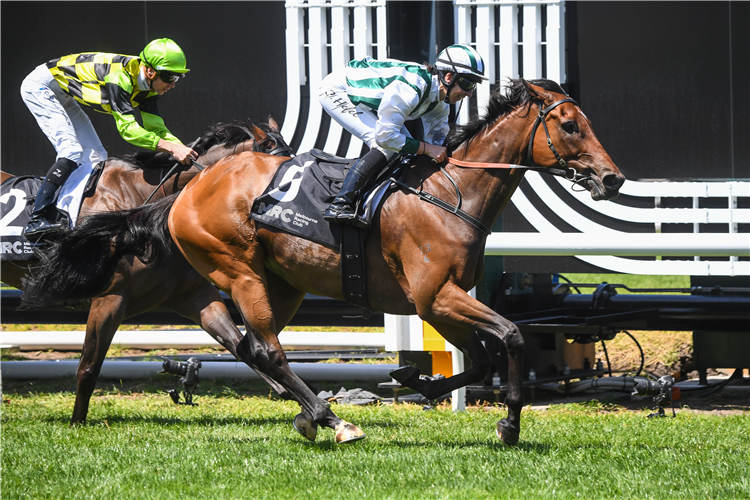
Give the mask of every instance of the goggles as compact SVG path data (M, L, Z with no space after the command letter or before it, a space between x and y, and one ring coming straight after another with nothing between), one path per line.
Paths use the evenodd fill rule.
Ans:
M176 73L172 73L167 71L159 71L158 76L163 82L168 83L172 83L177 81L185 75Z
M471 92L475 90L478 82L472 81L467 79L462 76L458 76L456 82L460 89L466 92Z

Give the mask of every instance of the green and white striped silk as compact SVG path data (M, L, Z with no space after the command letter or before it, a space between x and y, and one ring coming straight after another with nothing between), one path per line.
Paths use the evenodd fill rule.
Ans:
M449 106L439 100L439 81L436 75L431 75L423 65L393 60L377 60L367 57L363 59L351 61L346 70L346 77L347 94L354 105L366 107L378 115L378 120L375 132L376 141L380 147L405 154L415 154L419 146L419 142L403 133L402 126L409 120L422 119L425 133L424 140L432 144L442 144L449 130L448 120Z

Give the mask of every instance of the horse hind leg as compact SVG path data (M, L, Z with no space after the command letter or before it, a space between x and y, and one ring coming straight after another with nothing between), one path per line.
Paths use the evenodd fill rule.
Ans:
M333 413L326 403L319 398L291 369L277 336L277 329L271 304L267 292L267 284L261 262L261 268L239 274L242 278L231 281L231 295L246 319L247 333L238 346L237 351L241 358L250 357L258 363L259 369L285 387L294 397L305 412L318 424L335 429L337 443L353 442L365 438L364 434L359 428L341 419Z
M103 363L115 333L124 318L125 304L121 297L110 295L93 299L88 319L85 338L80 361L77 371L77 386L75 403L70 425L82 424L86 422L90 401Z
M279 383L261 371L252 356L241 357L237 351L237 347L244 336L236 326L219 293L214 286L200 278L203 283L187 294L176 297L170 306L173 310L197 323L236 358L244 362L260 376L281 399L290 400L295 398ZM304 293L291 288L283 281L276 286L270 286L277 293L269 295L275 313L278 329L282 329L291 319L304 298ZM303 408L293 421L294 428L305 438L312 441L316 439L318 425Z

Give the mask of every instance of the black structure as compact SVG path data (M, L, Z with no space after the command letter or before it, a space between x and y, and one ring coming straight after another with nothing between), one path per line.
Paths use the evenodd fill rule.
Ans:
M20 82L38 65L62 55L88 51L102 51L138 55L146 43L156 38L167 37L174 39L185 51L190 74L159 100L159 108L168 129L187 144L216 122L249 119L259 123L272 114L280 123L284 116L286 101L285 38L285 10L283 2L94 2L1 2L3 71L1 76L2 150L2 169L13 174L44 175L54 161L55 152L20 98ZM131 153L139 150L120 138L111 116L87 111L109 155Z
M325 297L307 295L298 311L290 323L291 326L383 327L384 323L383 313L372 312L367 320L362 317L362 308L351 305L345 302ZM18 310L21 303L20 298L23 293L19 290L3 290L1 294L2 300L2 309L0 309L0 324L86 324L88 316L88 307L73 309L62 306L53 306L41 309ZM162 325L176 325L190 323L186 319L167 308L156 308L143 314L126 319L121 324ZM233 301L222 292L223 300L236 324L242 325L242 319Z

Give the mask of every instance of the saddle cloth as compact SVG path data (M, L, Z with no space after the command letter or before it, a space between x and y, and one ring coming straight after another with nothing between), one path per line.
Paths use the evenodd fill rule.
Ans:
M35 258L34 251L36 244L28 241L23 234L24 229L30 218L33 207L35 195L42 183L42 177L26 176L21 176L8 179L0 187L0 261L27 261Z
M43 178L35 176L20 176L10 178L0 186L0 261L27 261L35 258L34 249L39 244L27 241L23 233L32 213L36 195L42 183ZM88 185L95 167L81 166L73 173L61 188L56 206L58 210L56 219L72 228L77 219L83 197L94 187Z
M343 182L346 166L357 160L339 158L317 150L312 150L283 163L278 169L273 179L262 195L254 200L250 216L254 220L339 251L340 239L338 225L332 225L323 219L323 213L338 193ZM389 179L385 180L366 194L363 211L366 218L370 222L390 183Z

